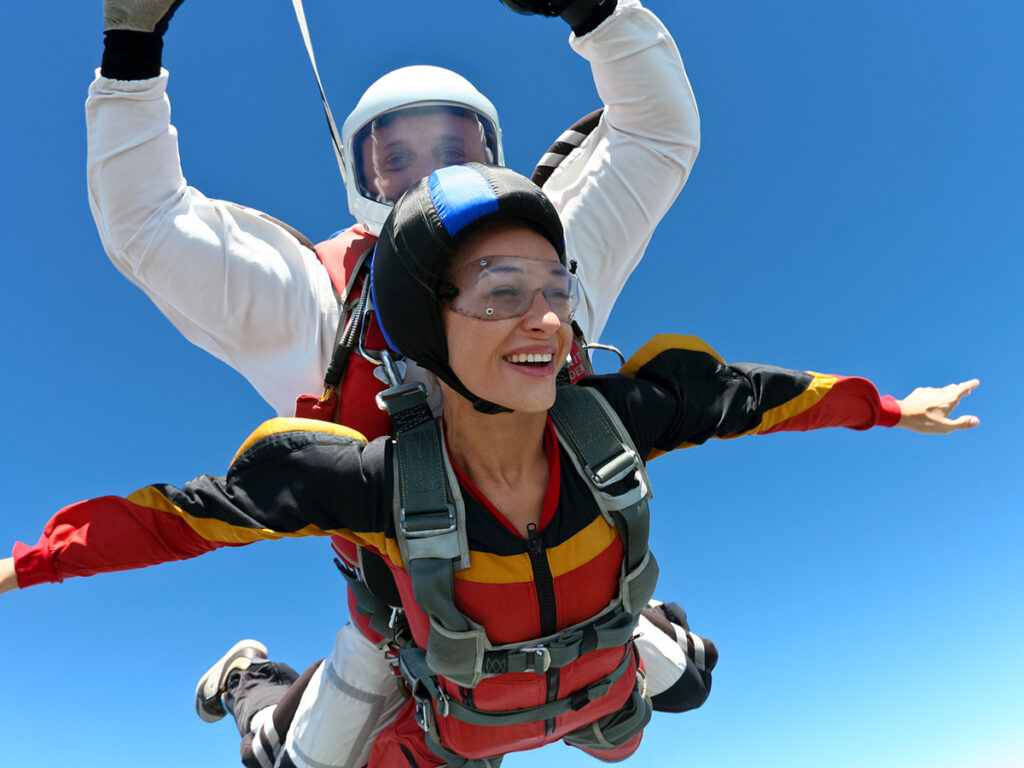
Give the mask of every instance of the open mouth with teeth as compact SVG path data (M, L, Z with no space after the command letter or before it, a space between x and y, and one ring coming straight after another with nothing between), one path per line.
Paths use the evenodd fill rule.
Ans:
M503 359L515 365L524 365L538 367L544 366L550 363L554 356L550 353L529 353L531 354L522 353L507 356Z

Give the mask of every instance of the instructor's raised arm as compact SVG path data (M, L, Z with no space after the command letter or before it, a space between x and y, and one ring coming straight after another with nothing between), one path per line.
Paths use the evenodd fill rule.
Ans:
M544 184L545 191L559 211L566 228L570 258L577 259L584 295L576 318L591 341L598 340L612 308L627 279L642 258L653 232L684 186L700 148L700 122L695 99L678 50L668 30L653 13L637 1L552 3L567 14L592 5L591 27L575 24L570 46L590 63L596 89L605 109L599 123L583 143L564 160Z
M161 68L164 31L180 0L105 0L106 33L102 65L89 90L86 111L88 142L87 175L90 206L105 252L120 272L142 290L187 339L240 372L279 414L293 414L295 395L320 386L338 320L337 304L329 278L311 248L279 223L248 207L210 198L186 183L179 156L178 133L170 121L170 104L166 92L169 74Z

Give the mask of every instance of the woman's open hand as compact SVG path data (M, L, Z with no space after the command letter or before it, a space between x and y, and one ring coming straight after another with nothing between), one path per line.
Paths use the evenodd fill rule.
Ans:
M959 384L951 384L942 388L926 387L915 388L906 398L899 401L902 414L897 426L924 434L947 434L953 431L974 428L980 423L978 417L971 415L964 415L951 420L948 415L956 408L962 398L972 392L981 383L976 378Z

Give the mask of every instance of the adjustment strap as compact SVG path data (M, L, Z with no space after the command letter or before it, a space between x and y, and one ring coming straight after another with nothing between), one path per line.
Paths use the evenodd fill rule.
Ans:
M485 652L482 668L485 675L526 672L542 674L549 669L561 669L592 651L623 646L628 642L634 633L636 620L618 601L614 607L590 624L563 632L549 639L544 639L516 648L498 649Z
M626 647L621 661L608 675L564 698L533 707L513 710L481 710L452 698L442 690L426 665L425 659L421 664L413 660L419 654L408 654L404 651L400 652L400 665L404 674L411 675L420 689L429 693L435 704L437 717L449 716L472 725L497 727L522 724L552 719L571 711L577 711L589 703L607 695L614 684L619 680L629 667L633 657L632 647Z

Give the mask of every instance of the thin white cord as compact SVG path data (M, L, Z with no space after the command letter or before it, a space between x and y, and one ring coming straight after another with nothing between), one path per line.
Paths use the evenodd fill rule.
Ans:
M302 0L292 0L293 6L319 89L332 140L340 172L344 182L345 172L342 140L334 119L320 78L306 18L303 7Z

